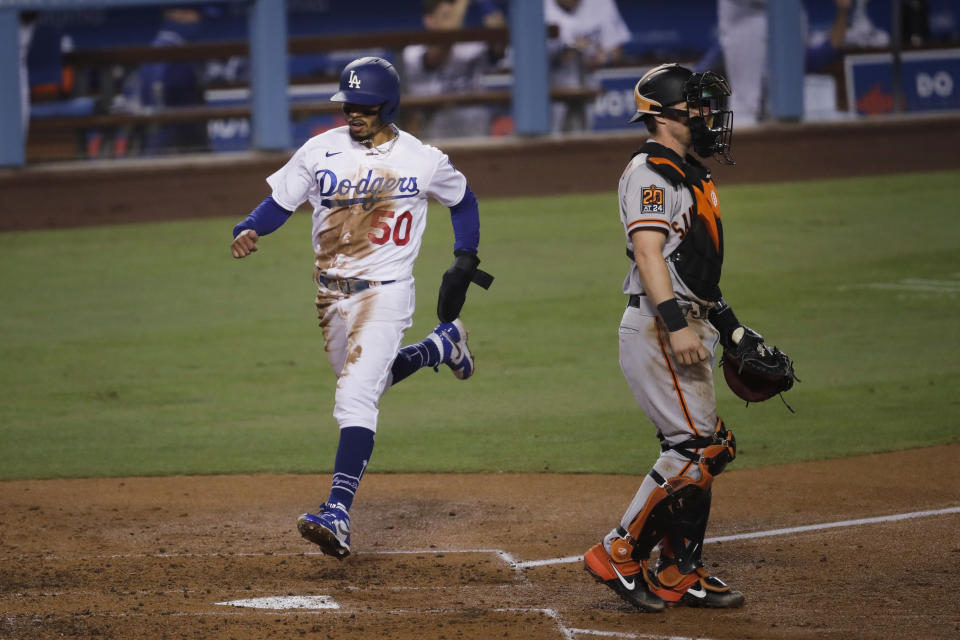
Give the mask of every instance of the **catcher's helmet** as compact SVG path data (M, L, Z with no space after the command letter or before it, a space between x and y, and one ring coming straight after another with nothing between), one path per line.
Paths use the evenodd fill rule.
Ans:
M635 122L651 115L689 116L689 109L698 111L699 115L690 117L689 126L691 130L694 149L699 156L706 158L714 155L723 163L734 164L729 154L732 135L732 113L727 103L731 92L728 82L720 75L710 71L698 73L676 64L664 64L650 70L642 76L635 87L634 94L637 110L629 122ZM688 109L679 111L670 106L685 101Z
M686 82L694 75L692 71L676 64L665 64L654 68L645 73L635 86L634 93L637 110L629 122L636 122L648 114L661 114L664 108L677 103L685 101L687 97L685 89Z
M392 123L396 117L400 99L399 76L390 62L378 57L362 57L351 62L343 70L340 78L339 91L330 98L331 101L362 105L382 105L380 117L384 124Z

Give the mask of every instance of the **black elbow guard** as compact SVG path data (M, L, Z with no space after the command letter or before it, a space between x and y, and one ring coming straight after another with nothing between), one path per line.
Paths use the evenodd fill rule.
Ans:
M465 298L470 282L474 282L485 289L489 288L493 281L493 276L486 272L478 269L480 261L475 252L461 250L455 252L455 260L452 266L443 274L438 297L437 315L441 322L451 322L458 317L465 302Z

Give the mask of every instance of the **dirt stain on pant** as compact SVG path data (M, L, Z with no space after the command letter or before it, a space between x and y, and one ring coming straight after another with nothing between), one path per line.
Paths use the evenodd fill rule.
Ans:
M335 311L330 308L340 299L331 292L324 291L324 289L318 285L318 291L315 299L315 303L317 310L319 325L322 328L324 340L324 349L328 352L330 351L331 331L330 325ZM314 280L316 281L317 272L315 269L314 276Z
M350 312L353 318L348 317L346 358L344 367L341 377L349 374L351 366L358 362L363 352L363 347L361 343L361 335L368 324L378 297L376 289L372 288L355 295L365 296Z

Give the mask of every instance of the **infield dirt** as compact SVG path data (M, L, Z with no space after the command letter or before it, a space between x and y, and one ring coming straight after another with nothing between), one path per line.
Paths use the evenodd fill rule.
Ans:
M353 510L353 555L342 562L319 554L296 534L295 519L325 496L329 477L280 475L21 481L0 484L0 637L13 639L74 637L123 638L396 638L588 638L601 632L612 638L806 639L955 638L960 634L960 612L955 587L959 564L960 444L838 460L727 472L717 479L708 538L954 507L951 513L707 544L704 555L707 568L746 593L745 608L726 611L674 608L657 615L634 612L572 561L614 525L641 477L537 474L368 475ZM218 604L264 596L329 596L340 608L311 610L257 609ZM510 563L553 559L555 563L518 568Z

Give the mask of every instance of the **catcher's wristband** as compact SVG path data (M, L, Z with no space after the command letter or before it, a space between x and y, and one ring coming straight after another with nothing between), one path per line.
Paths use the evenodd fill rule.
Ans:
M676 298L671 298L657 305L658 312L661 318L670 332L678 331L688 326L683 313Z

